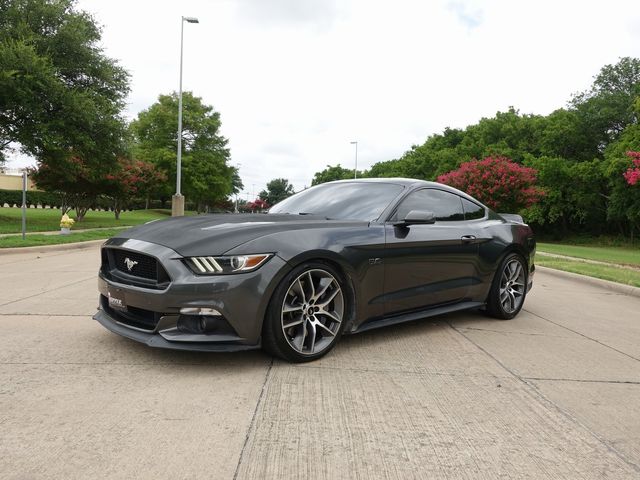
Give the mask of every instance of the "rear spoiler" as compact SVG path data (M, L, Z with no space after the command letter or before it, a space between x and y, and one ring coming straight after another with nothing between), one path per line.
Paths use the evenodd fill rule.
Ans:
M511 222L524 224L525 223L522 217L522 216L516 214L500 213L498 214L505 220Z

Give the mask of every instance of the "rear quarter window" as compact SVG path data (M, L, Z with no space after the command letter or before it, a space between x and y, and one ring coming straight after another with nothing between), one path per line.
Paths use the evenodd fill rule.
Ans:
M463 198L461 198L464 211L464 220L482 219L485 215L485 208L475 203Z

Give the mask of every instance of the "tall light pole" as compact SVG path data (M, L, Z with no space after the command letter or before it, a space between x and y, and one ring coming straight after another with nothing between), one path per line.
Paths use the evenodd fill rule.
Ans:
M236 193L235 196L235 204L234 213L239 213L238 206L238 193ZM235 166L238 177L240 176L240 173L239 173L241 165L243 164L239 163Z
M181 16L181 31L180 54L179 96L178 115L178 131L177 154L176 194L172 198L172 216L184 216L184 198L181 193L181 183L182 129L182 82L183 60L183 40L184 22L193 23L199 23L198 19L194 17L187 17Z
M357 173L358 153L358 141L353 141L349 143L356 146L355 147L355 160L354 179L358 178L357 177Z

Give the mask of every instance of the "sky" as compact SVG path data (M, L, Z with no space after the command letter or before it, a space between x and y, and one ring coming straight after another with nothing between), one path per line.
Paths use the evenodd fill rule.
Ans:
M157 100L158 95L178 90L181 15L198 17L200 24L185 24L183 89L192 91L221 113L222 133L229 141L232 164L238 166L245 187L242 197L251 200L273 178L288 178L297 191L311 184L313 174L329 165L355 166L355 147L351 142L358 141L358 169L366 169L376 162L393 159L447 127L461 128L514 106L522 113L546 114L565 105L573 93L587 89L600 68L625 56L640 57L640 3L636 0L530 0L180 0L78 0L78 7L91 13L103 28L102 43L105 54L116 59L131 73L131 89L125 114L130 120ZM16 155L8 167L25 166L31 159Z

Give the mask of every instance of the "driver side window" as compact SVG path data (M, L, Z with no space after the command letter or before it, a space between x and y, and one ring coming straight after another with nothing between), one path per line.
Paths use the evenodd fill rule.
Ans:
M413 210L430 211L434 213L437 221L457 221L464 220L464 213L462 205L462 199L457 195L437 189L424 189L413 192L402 201L391 221L396 221L404 219L409 212Z

